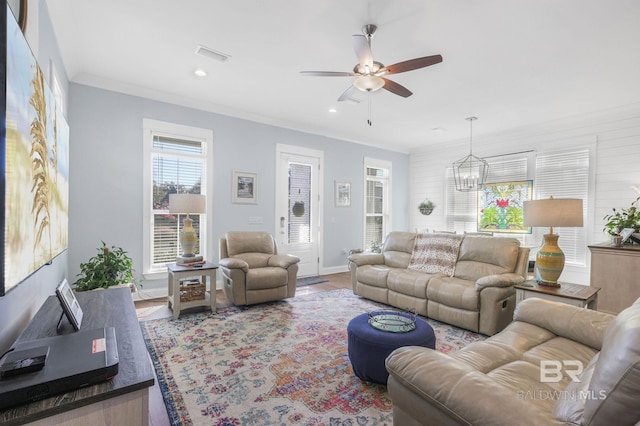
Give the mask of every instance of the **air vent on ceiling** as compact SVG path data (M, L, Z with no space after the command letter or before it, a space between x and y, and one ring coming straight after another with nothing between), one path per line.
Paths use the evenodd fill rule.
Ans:
M204 46L198 45L195 53L199 55L203 56L219 61L223 62L230 58L231 56L214 50Z

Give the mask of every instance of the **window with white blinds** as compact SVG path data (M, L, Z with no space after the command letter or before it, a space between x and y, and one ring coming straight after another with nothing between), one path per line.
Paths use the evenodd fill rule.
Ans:
M474 191L464 192L455 190L455 184L452 167L447 168L447 205L446 222L447 230L454 230L460 233L465 232L475 232L477 229L477 211L478 193ZM520 181L528 179L528 164L532 155L529 151L524 153L513 154L484 158L489 164L487 183L493 183L513 181Z
M364 250L370 250L374 246L378 246L383 243L390 226L390 215L389 211L390 199L390 186L391 164L387 162L383 162L379 160L369 160L365 162L365 210L364 221L365 225L364 236Z
M531 152L486 158L489 163L488 183L527 180L533 177L534 199L545 199L552 195L556 198L582 198L585 216L588 209L589 165L589 148L566 151L535 154ZM477 227L477 192L456 192L452 169L447 168L447 207L445 218L447 229L457 231L458 233L475 231ZM586 266L587 247L586 240L586 228L554 228L554 233L559 234L559 244L565 254L567 265ZM548 229L535 227L531 237L527 237L526 242L538 245L543 239L543 234L548 233ZM510 233L511 238L518 236ZM531 256L535 256L534 249Z
M201 194L204 168L206 158L204 154L205 148L202 141L186 140L154 135L151 153L153 180L153 196L152 200L153 216L152 222L153 228L152 267L174 261L180 250L179 239L179 230L186 215L169 215L169 195L186 193L193 194ZM200 214L192 215L193 227L200 236ZM195 254L200 254L200 248L198 244ZM202 244L203 239L199 238L198 243Z
M536 155L536 170L534 184L535 199L545 199L551 196L555 198L579 198L583 200L583 213L585 218L588 207L589 161L589 149L583 149L565 152L542 154ZM559 235L559 245L564 253L566 264L572 264L578 266L586 266L587 246L586 227L578 227L574 228L554 228L554 232ZM543 234L548 233L549 229L534 228L534 236L538 242L543 240Z
M206 180L208 165L208 154L210 137L202 137L210 134L210 131L148 120L153 125L145 126L145 192L145 228L145 273L164 271L166 263L173 262L181 252L179 241L179 233L186 215L169 214L169 194L187 193L207 195ZM196 253L206 255L207 238L206 227L203 221L206 215L192 214L193 226L199 237Z

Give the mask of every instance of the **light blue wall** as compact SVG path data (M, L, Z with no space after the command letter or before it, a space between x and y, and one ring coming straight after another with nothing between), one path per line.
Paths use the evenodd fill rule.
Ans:
M346 266L346 258L341 249L361 247L363 238L363 157L379 158L392 162L393 203L394 207L392 230L408 230L408 173L409 155L216 114L71 83L69 87L71 140L70 145L70 232L69 273L73 276L79 272L79 264L93 255L101 241L123 247L132 257L138 273L142 273L143 253L142 225L143 221L143 141L142 125L145 118L213 130L214 137L213 213L209 218L213 223L213 236L208 247L214 261L218 259L217 240L229 230L264 230L275 234L275 183L276 145L284 143L324 151L324 208L322 269ZM231 204L231 179L233 170L258 173L258 205ZM333 200L334 180L352 182L352 204L350 208L335 208ZM263 224L249 225L249 216L262 216ZM144 286L167 286L165 281L149 282Z

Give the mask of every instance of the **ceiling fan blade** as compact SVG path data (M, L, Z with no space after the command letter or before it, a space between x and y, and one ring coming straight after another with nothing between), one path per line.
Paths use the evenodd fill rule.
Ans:
M360 101L352 96L357 90L352 84L346 91L342 93L342 94L338 99L339 102L348 101L359 103Z
M353 76L357 75L352 72L343 72L321 71L301 71L300 74L307 76Z
M372 54L367 37L363 35L353 35L352 37L354 49L355 53L358 58L359 64L363 67L368 66L371 70L373 66L373 61Z
M406 98L412 95L412 92L405 87L391 80L385 78L381 78L384 80L384 84L383 88L388 91L395 94Z
M386 74L395 74L409 71L422 68L433 65L439 63L443 60L441 55L434 55L425 57L417 58L401 62L385 67L384 70L386 70Z

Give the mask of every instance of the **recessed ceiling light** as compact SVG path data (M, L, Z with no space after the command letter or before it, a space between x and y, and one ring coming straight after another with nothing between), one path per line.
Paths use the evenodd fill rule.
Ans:
M337 109L333 107L329 108L328 112L332 113L336 113L337 111Z
M199 77L205 77L207 76L207 72L204 70L200 68L199 68L195 70L194 69L194 74Z

